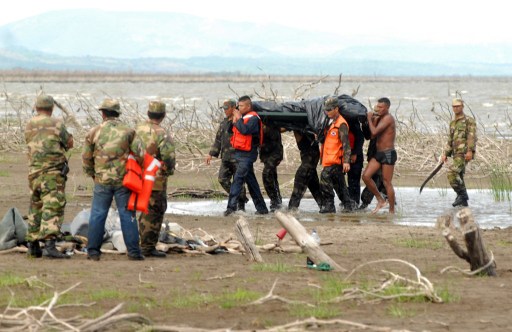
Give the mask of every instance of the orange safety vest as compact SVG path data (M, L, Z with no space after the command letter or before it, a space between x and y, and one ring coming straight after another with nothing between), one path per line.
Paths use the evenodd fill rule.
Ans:
M151 195L156 175L161 166L161 162L152 156L145 152L144 163L144 170L142 180L142 190L138 193L133 191L128 202L128 210L136 211L140 211L144 213L149 213L148 208Z
M233 148L238 150L245 151L251 151L252 147L252 139L253 135L251 134L245 135L241 134L239 130L233 124L233 135L230 141ZM260 147L263 143L263 127L262 122L260 118L256 112L250 111L242 117L244 124L247 124L250 118L254 116L258 117L259 121L260 131L259 135L260 141Z
M142 189L142 168L136 160L133 154L130 153L127 160L126 165L126 173L123 179L123 186L127 188L133 192L140 193Z
M322 166L327 167L327 166L338 165L342 164L343 160L343 145L339 137L339 129L342 124L348 125L345 119L340 115L331 125L325 134L325 140L321 150Z

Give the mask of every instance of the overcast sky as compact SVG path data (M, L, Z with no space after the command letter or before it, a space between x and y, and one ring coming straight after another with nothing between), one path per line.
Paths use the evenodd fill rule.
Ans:
M236 0L51 0L13 0L0 11L0 26L31 16L54 10L88 8L124 11L135 11L180 12L206 17L226 19L236 21L274 22L287 26L312 30L333 32L346 37L359 38L361 42L381 42L386 43L396 41L433 43L438 44L479 43L512 43L512 34L509 22L512 17L512 12L508 8L507 1L499 0L476 1L470 0L433 0L425 1L403 0L351 0L347 1L319 0L296 1L264 0L242 1Z

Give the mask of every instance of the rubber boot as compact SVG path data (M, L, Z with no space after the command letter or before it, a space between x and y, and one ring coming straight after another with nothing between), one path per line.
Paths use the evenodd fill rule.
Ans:
M28 257L33 258L38 258L42 257L42 251L38 240L35 241L27 243L28 251L27 253Z
M68 259L71 257L67 255L62 253L57 249L55 245L56 241L55 239L50 239L45 241L45 249L48 257L51 258L57 258L59 259L64 258Z

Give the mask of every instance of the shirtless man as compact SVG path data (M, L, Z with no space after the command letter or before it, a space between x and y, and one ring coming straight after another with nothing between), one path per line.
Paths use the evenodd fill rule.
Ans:
M392 184L392 180L394 169L394 165L397 159L397 154L394 148L396 129L395 121L392 115L389 114L390 100L386 97L378 99L377 110L380 119L376 126L372 120L373 113L369 112L367 113L369 128L371 132L371 137L376 139L376 154L369 162L362 176L363 181L369 190L374 194L378 201L376 206L372 213L375 213L389 203L389 213L394 214L395 200L395 193ZM372 176L381 168L383 183L388 196L388 203L382 196L378 190Z

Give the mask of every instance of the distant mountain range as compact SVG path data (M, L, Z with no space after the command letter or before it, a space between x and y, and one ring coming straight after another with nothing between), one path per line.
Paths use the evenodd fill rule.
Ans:
M408 44L351 46L358 42L333 33L324 33L290 28L272 24L242 23L203 18L185 14L169 13L153 13L113 12L94 10L66 10L49 12L0 27L0 69L66 70L174 73L225 73L291 75L328 75L407 76L471 75L480 76L512 75L512 45L464 46Z

